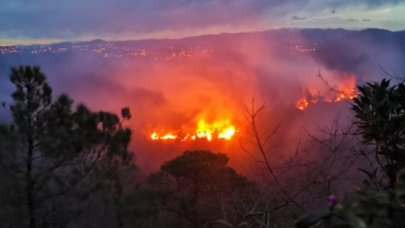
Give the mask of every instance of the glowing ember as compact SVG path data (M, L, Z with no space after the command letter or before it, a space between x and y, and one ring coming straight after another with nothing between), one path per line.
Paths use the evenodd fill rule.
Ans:
M162 139L167 140L172 139L173 140L177 138L177 136L173 134L169 133L165 134L165 135L161 137Z
M187 133L181 132L176 133L168 131L154 132L150 135L150 139L156 141L171 141L178 140L183 142L186 141L193 141L197 139L204 139L208 141L212 141L214 139L227 140L231 140L237 132L236 127L228 120L218 121L211 123L206 122L204 119L198 121L195 131L191 133Z
M350 75L344 80L343 80L334 88L330 87L328 92L320 96L319 90L317 93L313 93L307 92L306 96L301 98L297 101L295 105L298 110L303 111L307 109L312 102L312 104L323 103L329 103L340 102L348 100L352 100L357 97L356 82L356 78L354 75ZM330 86L329 84L326 85Z
M158 134L155 132L151 134L151 139L154 140L158 140L159 138Z
M335 103L344 101L349 100L353 100L356 96L356 94L354 92L350 94L340 93L336 95L338 96L331 98L327 97L315 96L311 95L307 97L304 97L300 99L296 102L296 108L301 111L303 111L307 109L310 103L315 104L319 103L320 102L327 103L331 103L335 102Z
M296 108L301 111L305 110L308 107L309 103L307 99L307 98L304 97L304 98L299 99L296 103Z

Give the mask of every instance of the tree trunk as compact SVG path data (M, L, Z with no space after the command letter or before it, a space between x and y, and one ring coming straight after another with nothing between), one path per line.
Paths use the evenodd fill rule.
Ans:
M118 228L120 228L124 227L124 222L122 214L122 210L124 210L120 207L124 206L122 204L122 195L123 187L121 183L120 177L118 173L120 171L116 170L113 172L116 172L115 183L115 189L116 193L115 202L116 206L115 210L116 216L116 224Z
M27 206L27 210L29 218L29 228L36 228L35 208L34 201L34 186L32 172L33 155L34 145L33 140L30 136L28 140L28 145L26 163L26 188Z

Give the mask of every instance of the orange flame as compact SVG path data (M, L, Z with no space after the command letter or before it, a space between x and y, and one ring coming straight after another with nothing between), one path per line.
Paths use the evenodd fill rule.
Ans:
M232 124L230 120L226 120L216 121L212 123L207 123L204 119L200 119L198 122L195 130L191 132L180 132L176 133L175 131L161 131L159 132L155 131L150 134L150 139L156 141L173 141L177 140L182 141L193 141L197 139L204 139L208 141L211 141L215 139L221 140L225 140L230 141L234 137L237 132L237 128Z
M356 82L356 75L344 75L345 79L339 82L337 86L333 87L334 88L330 87L328 92L324 95L321 96L319 92L315 93L307 92L308 94L302 98L298 99L295 105L298 110L303 111L307 109L311 103L316 104L320 102L327 103L340 102L348 100L352 100L357 97Z
M304 97L300 99L296 102L296 108L301 111L305 110L309 105L308 99L305 97Z

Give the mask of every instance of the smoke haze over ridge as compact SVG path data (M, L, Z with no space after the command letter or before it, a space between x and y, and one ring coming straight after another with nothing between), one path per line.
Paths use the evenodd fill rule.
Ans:
M385 76L380 67L390 72L403 74L405 69L400 60L405 57L405 32L392 32L381 30L366 30L357 32L342 30L275 30L262 32L204 36L174 40L155 40L116 42L97 41L80 43L66 43L42 46L17 47L17 53L11 52L0 55L0 101L7 100L12 89L7 77L10 67L22 64L37 64L41 66L56 94L66 93L70 95L78 102L83 102L94 110L106 110L118 112L121 107L130 106L133 118L130 123L134 133L131 149L135 152L137 161L146 171L156 170L162 162L174 157L186 149L195 148L205 148L229 153L238 166L246 157L240 149L240 143L248 146L248 127L244 116L254 96L256 106L265 104L266 108L260 123L263 128L273 128L280 123L282 135L280 154L293 149L297 141L306 137L304 130L315 131L315 124L326 125L339 116L346 123L350 122L349 102L311 105L303 112L298 110L295 106L296 101L309 93L318 93L325 96L330 93L330 88L317 76L319 71L332 87L337 88L353 78L360 84L366 81L375 80ZM192 126L202 117L207 119L230 118L241 130L233 143L220 142L209 144L204 142L188 143L153 143L148 138L150 131L160 127L180 129ZM5 118L6 114L1 112L0 117Z

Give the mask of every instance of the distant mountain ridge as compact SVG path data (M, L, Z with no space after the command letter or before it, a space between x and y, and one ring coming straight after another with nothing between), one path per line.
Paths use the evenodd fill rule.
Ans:
M277 38L281 38L285 39L285 36L289 37L294 36L300 36L308 41L320 43L334 41L349 35L354 36L359 35L364 37L369 36L380 38L399 37L402 39L405 38L405 30L399 31L390 31L382 29L375 29L371 28L369 29L360 30L330 29L279 29L251 32L228 33L212 34L203 35L172 39L145 39L135 40L115 41L113 40L109 41L101 39L97 39L89 41L85 41L71 42L67 41L58 43L44 44L20 45L0 46L0 48L5 48L14 47L18 48L41 47L47 46L56 47L62 47L72 45L96 45L108 43L113 43L127 45L132 45L136 44L141 45L148 45L161 42L170 43L186 42L188 43L201 42L202 39L206 42L218 41L230 39L237 37L242 38L248 38L254 36L260 36Z

